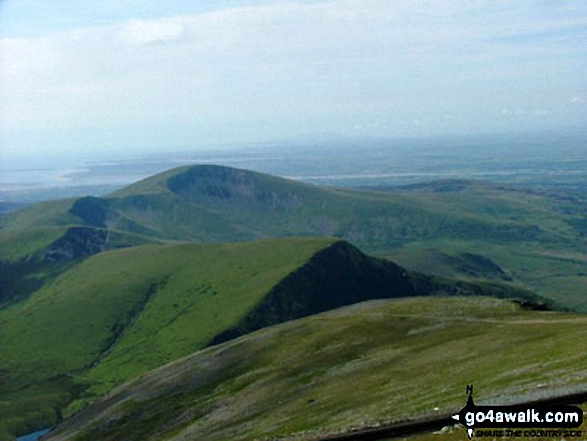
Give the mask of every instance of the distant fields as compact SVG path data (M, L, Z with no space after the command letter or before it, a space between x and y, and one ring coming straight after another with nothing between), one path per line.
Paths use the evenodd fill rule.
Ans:
M318 434L460 409L465 401L464 384L475 384L477 404L489 401L501 404L516 397L539 397L584 386L587 375L583 366L587 320L584 316L523 310L508 301L477 297L462 298L409 299L367 302L272 327L200 352L152 372L113 392L63 426L50 440L75 432L78 439L169 439L244 440L300 434Z
M561 194L535 193L508 187L489 187L469 191L464 189L455 193L425 191L412 193L424 205L432 205L453 212L462 212L469 216L481 216L498 220L526 223L535 227L537 236L532 240L519 239L508 242L496 237L486 240L455 240L447 238L427 239L417 239L395 250L383 253L388 257L406 267L427 273L473 278L496 278L495 274L469 268L462 256L473 252L488 258L500 266L511 280L536 292L558 300L572 308L584 311L587 300L587 234L580 225L587 216L587 200L568 198Z
M1 173L0 199L15 202L68 198L87 195L102 196L145 177L151 176L182 164L222 164L227 166L252 170L324 186L353 187L399 186L444 179L472 179L536 189L545 188L567 190L585 193L587 189L587 162L585 152L587 140L584 129L575 131L529 133L423 138L383 139L324 139L252 145L231 144L227 149L217 145L215 149L162 153L120 161L109 158L98 158L80 168L72 169L70 164L60 164L60 168L50 169L44 160L41 170L35 169L36 163L27 164L27 170L11 170L6 163ZM31 182L44 186L36 191L10 191L11 184L26 184Z

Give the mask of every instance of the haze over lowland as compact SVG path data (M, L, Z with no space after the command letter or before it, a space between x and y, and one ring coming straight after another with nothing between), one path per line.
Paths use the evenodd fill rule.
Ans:
M579 403L586 397L587 227L587 4L583 1L339 0L87 1L0 0L0 440L12 441L22 433L33 439L50 430L49 439L121 440L308 439L409 425L425 439L460 441L466 436L450 417L463 403L465 385L475 384L475 402L532 404L535 398Z
M550 130L585 127L586 85L585 81L587 17L586 4L579 0L562 2L508 1L476 2L415 0L392 2L382 0L304 1L250 0L236 4L231 1L175 2L171 5L115 1L42 3L5 0L0 3L0 98L0 136L2 147L0 162L10 158L86 158L97 153L137 153L186 150L221 144L276 141L320 136L393 138Z

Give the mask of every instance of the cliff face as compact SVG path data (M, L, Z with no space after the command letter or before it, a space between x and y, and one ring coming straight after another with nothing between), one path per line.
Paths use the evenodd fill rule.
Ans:
M407 297L416 295L412 281L407 272L393 263L367 256L349 243L340 241L320 251L307 263L289 275L273 288L256 307L236 326L216 336L210 344L217 344L237 337L267 326L372 299Z
M44 253L44 260L49 263L58 262L64 262L90 256L96 254L105 250L109 240L109 232L105 229L89 227L72 227L60 238L51 244Z
M208 345L213 345L227 341L265 327L349 305L369 300L421 296L492 296L504 298L514 298L533 306L561 309L559 305L528 291L497 283L473 283L439 278L408 271L389 261L368 256L346 241L339 241L315 254L307 263L290 274L277 284L249 314L235 326L214 337Z
M69 211L70 213L75 215L91 226L100 227L106 227L106 224L109 219L117 216L116 212L110 209L109 208L109 201L105 199L88 196L76 200Z

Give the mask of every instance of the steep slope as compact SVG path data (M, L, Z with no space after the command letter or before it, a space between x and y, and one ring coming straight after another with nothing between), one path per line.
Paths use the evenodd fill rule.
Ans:
M37 426L41 420L48 423L60 418L61 412L70 413L120 383L211 344L227 340L263 327L369 299L441 294L468 295L490 294L538 301L531 293L502 286L484 286L438 279L408 272L390 262L366 256L350 244L333 239L291 238L232 244L195 244L151 245L103 252L66 271L34 293L29 300L0 311L0 370L4 380L0 386L0 427L18 427L25 422Z
M578 361L583 357L584 335L587 330L587 317L525 310L510 302L480 297L389 300L363 303L265 329L230 342L204 350L165 366L118 388L58 427L47 439L106 440L237 440L270 439L297 435L296 439L313 439L310 435L347 430L351 428L459 410L465 403L465 384L475 384L477 405L492 400L497 404L505 404L524 397L538 397L585 387L586 373Z
M198 237L191 235L192 240L240 240L271 236L308 235L325 235L343 238L371 253L388 257L406 267L418 271L472 280L489 278L512 282L582 311L587 311L587 262L584 251L587 246L587 239L581 226L587 212L584 201L562 194L535 193L510 187L496 186L469 181L431 183L425 187L390 192L325 188L232 168L209 165L182 168L137 184L113 196L119 203L140 193L156 200L152 203L145 202L141 209L134 212L136 223L148 217L150 228L162 231L165 224L188 225L193 215L184 216L178 207L195 207L206 210L206 215L198 215ZM157 210L156 198L171 194L177 202L162 212Z
M4 380L0 384L0 426L20 425L19 421L54 420L59 416L58 410L92 384L96 390L106 390L114 384L202 347L216 335L234 324L283 278L310 259L316 252L333 243L330 239L291 239L258 243L215 245L175 245L138 247L101 253L64 272L38 290L26 301L0 311L0 371ZM78 377L93 367L99 372L80 383Z
M483 185L470 184L464 189L458 187L459 196L451 198L453 206L447 209L445 200L432 197L428 192L379 192L319 187L249 171L211 165L177 168L144 180L104 198L87 197L75 200L38 204L6 216L1 225L3 233L20 232L35 228L51 228L83 225L90 228L104 228L159 239L232 242L238 240L299 234L341 237L372 249L383 249L408 243L418 239L448 238L464 240L491 240L499 243L556 239L552 232L514 216L490 216L491 212L510 211L515 214L528 216L533 211L542 211L544 207L512 201L501 197L500 208L494 205L501 195L499 191ZM433 191L434 195L451 193ZM465 196L467 204L459 204ZM479 206L486 206L485 211L480 210Z
M366 299L437 293L455 295L486 294L542 301L519 287L532 289L577 310L587 310L587 266L584 221L587 210L582 202L472 182L434 183L424 187L390 191L346 190L313 186L267 175L219 166L196 166L177 169L152 177L104 198L89 197L34 205L0 217L0 432L12 434L54 422L118 383L212 343L217 343L275 323ZM296 239L230 244L226 242L297 235L316 236L325 234L346 239L380 255L391 256L406 266L433 273L468 278L468 283L419 275L377 259L368 258L348 244L331 239ZM220 245L190 245L177 242L225 242Z
M98 211L108 203L97 198L88 197L72 200L45 202L30 206L20 211L8 214L0 220L0 304L0 308L13 304L25 299L33 292L64 271L90 256L109 249L121 248L155 242L153 238L142 236L126 231L119 231L106 227L104 214Z
M32 260L47 265L45 257L61 259L55 265L83 259L97 251L156 241L230 242L272 237L303 236L333 236L347 240L370 253L387 257L410 269L451 277L500 280L530 289L579 310L587 310L587 261L584 250L587 246L584 225L587 208L584 201L560 194L535 193L510 187L501 187L469 181L448 181L391 191L370 191L320 187L249 171L211 165L202 165L175 169L149 178L103 198L88 198L35 205L18 212L5 215L0 220L0 262L21 264L24 272ZM25 298L29 292L19 292L16 288L5 294L5 298ZM102 238L102 242L86 241L88 237Z
M138 183L111 195L112 204L119 211L139 222L146 222L153 231L162 231L161 224L171 221L180 227L192 217L192 213L183 213L176 206L190 206L192 210L206 208L211 221L222 220L232 225L233 229L223 227L223 239L231 241L239 238L232 235L238 234L249 239L268 236L305 234L342 237L361 246L367 244L372 248L405 243L417 237L447 237L463 239L494 239L504 241L534 240L544 234L535 226L504 219L495 220L485 216L463 216L457 210L448 211L424 202L414 203L415 196L406 197L403 193L376 192L319 187L249 171L211 165L179 168ZM169 201L161 207L164 199Z

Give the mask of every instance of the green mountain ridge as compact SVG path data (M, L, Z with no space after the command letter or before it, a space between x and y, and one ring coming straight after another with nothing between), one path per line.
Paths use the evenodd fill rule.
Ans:
M510 302L485 297L451 298L434 297L370 301L273 326L225 343L200 351L150 372L117 388L59 426L48 436L47 440L176 440L195 439L208 441L270 439L315 440L320 435L345 432L350 429L459 411L466 402L465 384L475 384L475 403L508 404L524 398L535 398L584 389L586 375L581 363L587 320L586 316L524 310ZM466 439L463 428L455 431L454 439Z
M101 252L64 271L35 291L29 299L0 310L0 429L12 433L53 423L85 405L122 382L209 345L228 340L264 327L369 299L402 297L418 295L493 295L518 298L535 303L544 301L531 293L499 284L476 284L446 280L407 271L388 261L367 256L348 243L332 238L289 238L230 244L182 244L148 245Z
M34 426L56 422L66 405L83 394L89 400L106 391L117 383L205 346L208 341L236 321L285 276L308 260L315 252L332 243L331 239L292 239L256 243L215 245L207 244L150 245L101 252L64 271L35 291L28 299L0 311L0 370L3 379L0 389L0 426L9 432L17 430L24 423Z
M212 165L182 167L148 178L103 198L90 197L37 204L0 218L0 262L20 266L20 272L36 278L36 272L26 273L32 262L41 262L45 268L49 258L55 267L66 268L98 251L150 243L188 241L201 243L246 241L272 237L305 236L330 236L347 240L369 253L389 258L407 268L421 272L468 279L499 279L530 290L578 310L587 310L587 260L584 253L587 241L583 227L587 209L583 201L558 195L535 194L526 190L469 181L443 181L400 190L382 191L320 187L249 171ZM31 291L3 279L0 303L10 304L29 295Z
M87 197L36 204L0 217L0 439L58 422L124 382L211 345L221 344L257 330L366 300L427 295L432 305L443 303L436 296L488 296L519 299L519 303L538 309L549 308L587 310L587 269L581 220L587 210L576 201L470 181L442 181L404 190L382 191L319 187L259 173L212 165L181 167L144 180L103 198ZM377 256L367 256L355 246Z

